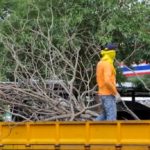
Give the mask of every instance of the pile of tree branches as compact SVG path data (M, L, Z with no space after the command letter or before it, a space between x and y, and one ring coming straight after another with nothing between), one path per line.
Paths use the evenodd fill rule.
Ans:
M12 1L11 0L7 1L2 0L1 3L2 10L0 26L0 49L1 47L0 58L1 63L0 72L0 79L4 81L13 81L13 84L4 84L0 85L1 96L0 97L0 107L1 111L6 111L4 106L10 105L14 121L27 120L81 120L90 120L98 114L95 114L96 108L94 97L96 89L95 74L96 65L99 60L99 53L102 46L111 41L118 42L120 46L119 56L121 60L125 55L129 55L128 60L138 59L136 51L139 51L139 56L146 54L147 59L147 51L149 46L149 41L147 29L148 19L146 19L149 13L149 5L137 2L133 0L121 3L118 1L98 1L100 0L89 1L85 0L81 1L49 1L45 0L39 1L32 0ZM5 7L7 11L3 11ZM128 51L124 51L127 47ZM143 11L141 15L141 10ZM131 17L134 19L129 19Z
M68 87L61 81L55 81L53 80L46 83L46 87L38 82L39 81L32 81L26 85L22 83L1 83L0 89L1 91L0 96L1 94L0 100L1 104L0 109L2 113L6 113L8 111L5 106L10 105L11 110L10 112L12 116L12 121L41 121L39 120L45 121L60 120L64 121L69 120L91 120L99 114L95 113L97 112L97 107L101 104L96 104L94 99L90 99L88 100L87 96L83 97L83 98L80 102L75 95L71 95L71 98L70 95L64 89Z

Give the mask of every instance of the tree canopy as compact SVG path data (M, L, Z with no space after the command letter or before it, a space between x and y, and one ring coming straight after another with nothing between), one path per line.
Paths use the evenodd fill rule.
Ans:
M104 0L74 0L70 1L66 0L57 0L59 1L51 0L50 1L44 0L1 0L0 3L1 12L0 13L1 17L0 26L1 41L0 45L1 49L0 53L1 61L1 69L0 67L1 80L13 80L14 72L21 66L26 66L28 71L33 74L32 68L36 66L40 68L40 73L44 78L48 78L52 75L49 74L50 70L46 70L46 67L43 67L43 63L49 62L49 52L53 57L53 62L58 66L52 70L57 72L51 74L56 74L60 71L61 67L65 62L57 62L60 57L58 53L63 54L71 61L75 63L75 59L78 49L81 62L78 66L76 67L84 72L84 67L87 69L94 68L99 58L99 51L106 43L111 42L118 43L119 47L118 55L117 57L119 61L123 61L128 64L134 62L138 62L143 59L149 61L150 51L149 52L150 44L150 40L149 36L150 32L150 20L149 16L150 12L150 6L148 2L143 0L142 2L135 0L113 0L108 1ZM41 62L42 58L46 59L42 62Z

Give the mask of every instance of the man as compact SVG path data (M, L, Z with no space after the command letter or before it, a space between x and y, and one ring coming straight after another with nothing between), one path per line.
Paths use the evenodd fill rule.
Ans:
M117 48L115 44L108 44L105 49L100 52L102 59L98 62L96 70L96 78L98 86L98 89L99 101L100 99L103 107L103 113L95 119L98 120L116 120L117 116L116 101L117 99L117 101L121 100L121 98L116 88L116 71L113 64L116 56L116 48Z

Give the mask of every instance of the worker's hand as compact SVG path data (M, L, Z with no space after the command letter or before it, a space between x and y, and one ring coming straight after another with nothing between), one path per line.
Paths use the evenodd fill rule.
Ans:
M122 101L121 97L119 93L118 92L115 96L116 100L116 103L118 103Z

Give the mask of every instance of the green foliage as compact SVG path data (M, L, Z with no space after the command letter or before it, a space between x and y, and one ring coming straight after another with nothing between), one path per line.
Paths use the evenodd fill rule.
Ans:
M47 75L45 69L42 69L43 62L40 60L45 57L48 61L48 48L57 48L61 51L68 50L72 53L75 47L80 48L80 55L84 62L87 68L92 65L94 69L99 58L96 54L91 58L91 53L98 53L97 46L102 46L111 41L119 44L119 51L117 56L120 61L124 59L128 56L135 50L137 51L125 61L129 64L134 61L138 61L141 59L149 60L150 55L149 51L150 45L149 31L150 21L149 16L150 12L150 8L148 4L140 3L135 0L120 1L116 0L71 0L73 1L65 0L0 0L0 14L3 18L0 22L1 43L0 47L1 49L0 56L1 64L0 75L2 80L11 79L13 75L16 66L13 54L10 53L8 46L4 45L4 41L6 43L6 37L15 47L15 49L22 49L17 52L18 60L24 65L28 66L28 68L32 68L31 62L37 59L39 69L41 67L41 73L45 78ZM50 47L50 43L46 42L45 37L49 38L54 47ZM74 47L71 45L71 41L67 39L71 37L74 44ZM7 11L9 15L4 14L4 10ZM88 53L88 59L84 56ZM42 33L37 36L38 32ZM72 58L70 54L68 57Z
M141 79L144 83L146 83L147 88L150 88L150 79L149 81L150 75L145 75L140 77L139 76L140 80L138 78L134 77L135 78L132 77L127 80L131 81L133 84L134 82L134 84L138 89L142 89L145 90L145 88L142 82L141 83Z

